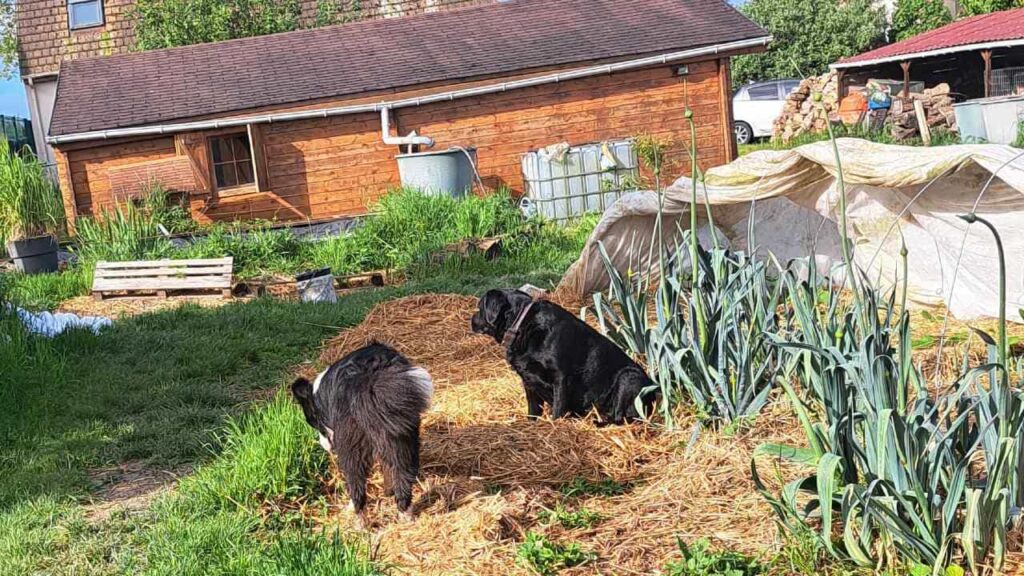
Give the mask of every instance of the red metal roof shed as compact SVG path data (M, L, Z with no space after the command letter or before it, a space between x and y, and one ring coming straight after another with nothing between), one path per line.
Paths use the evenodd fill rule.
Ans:
M858 67L887 62L896 62L956 52L973 51L1024 45L1024 8L1015 9L970 17L918 35L911 38L851 57L843 59L831 66L836 69Z
M847 72L854 73L871 69L877 71L898 64L902 69L904 82L909 83L911 66L914 62L927 60L928 63L914 64L915 68L927 65L930 76L934 76L936 70L948 72L951 67L963 70L970 67L971 52L980 56L979 66L984 63L983 83L985 97L990 94L993 51L999 50L1004 57L1009 55L1009 49L1024 47L1024 7L966 18L893 44L840 60L830 66L842 76Z

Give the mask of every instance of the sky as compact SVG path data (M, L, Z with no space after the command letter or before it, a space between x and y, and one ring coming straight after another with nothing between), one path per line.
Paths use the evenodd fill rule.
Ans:
M18 117L29 118L29 113L27 99L24 87L19 77L16 73L11 79L0 81L0 115L14 116Z

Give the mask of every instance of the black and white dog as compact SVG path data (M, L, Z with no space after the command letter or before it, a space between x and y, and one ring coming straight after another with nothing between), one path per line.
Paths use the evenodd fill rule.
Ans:
M522 379L528 406L528 415L533 418L541 417L544 404L549 404L553 419L569 415L583 416L595 407L605 421L618 424L640 418L635 403L636 398L653 385L640 366L604 336L564 309L551 302L535 299L519 290L491 290L480 299L478 312L470 319L473 332L489 335L505 347L508 362ZM652 392L644 396L645 412L654 400Z
M301 378L292 384L293 395L302 408L307 422L320 433L320 442L324 449L335 454L345 478L347 492L361 525L365 526L366 485L374 460L380 461L386 484L394 496L403 519L410 520L412 516L412 489L419 472L421 416L429 406L433 388L432 379L426 370L413 364L391 347L378 343L373 343L351 353L317 376L313 383Z

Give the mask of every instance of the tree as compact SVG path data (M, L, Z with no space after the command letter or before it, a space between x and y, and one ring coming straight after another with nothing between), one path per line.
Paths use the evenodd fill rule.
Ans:
M758 80L795 77L824 73L830 64L844 57L851 56L872 48L884 40L885 20L883 9L874 6L872 0L750 0L739 9L771 33L774 39L767 52L737 57L733 62L733 77L737 84Z
M18 48L16 30L15 7L14 0L0 0L0 78L9 79L13 77L18 69Z
M1024 1L1020 0L961 0L959 4L960 11L958 16L970 16L1017 8L1024 6Z
M952 18L950 13L941 0L899 0L893 15L892 26L893 37L897 42L945 25L951 22Z
M139 0L134 10L136 21L136 44L139 49L146 50L211 42L290 31L298 28L301 12L298 0Z

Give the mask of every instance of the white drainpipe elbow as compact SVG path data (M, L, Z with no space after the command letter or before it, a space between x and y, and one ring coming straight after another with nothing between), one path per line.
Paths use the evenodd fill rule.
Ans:
M382 107L381 112L382 140L385 144L393 146L407 146L420 145L430 148L435 145L434 139L429 137L417 135L415 131L404 137L400 136L396 137L390 134L390 107Z

